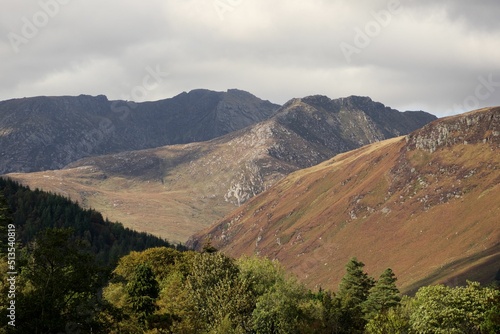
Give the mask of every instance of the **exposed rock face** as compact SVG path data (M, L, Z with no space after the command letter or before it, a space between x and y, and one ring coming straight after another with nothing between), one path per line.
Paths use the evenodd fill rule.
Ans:
M351 96L346 98L330 99L325 96L316 95L300 99L294 99L285 104L273 119L276 124L274 134L276 142L269 150L269 155L302 168L313 166L337 154L351 150L367 144L409 133L436 119L433 115L421 111L409 112L400 112L373 101L368 97Z
M245 158L239 165L237 175L231 180L224 199L236 205L240 205L252 197L266 189L277 180L296 170L312 166L328 159L337 154L351 150L367 144L408 133L437 118L425 112L401 112L387 107L366 97L354 96L333 100L325 96L316 95L300 99L292 99L283 106L273 118L228 136L226 144L240 146Z
M407 137L408 147L410 149L414 148L427 150L432 153L440 147L461 144L473 144L481 142L485 143L490 142L500 144L500 107L495 108L487 108L457 116L452 116L434 123L429 124L419 131L412 134Z
M247 92L236 90L217 92L205 90L194 90L168 99L154 102L134 103L123 101L109 101L105 96L51 97L39 97L9 100L0 102L0 174L13 171L26 172L60 168L83 157L183 143L210 140L269 118L274 115L279 106L259 99Z

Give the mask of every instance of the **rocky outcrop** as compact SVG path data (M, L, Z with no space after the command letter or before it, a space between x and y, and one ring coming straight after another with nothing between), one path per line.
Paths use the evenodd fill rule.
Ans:
M449 117L436 122L431 123L421 129L407 136L408 149L422 149L432 153L441 147L450 146L458 144L468 144L483 143L500 144L500 106L493 108L486 108L458 116Z
M275 133L276 143L269 151L270 155L280 160L288 162L301 168L309 167L319 163L339 153L345 152L368 144L409 133L436 119L433 115L420 111L414 111L400 112L385 106L381 103L373 101L368 97L351 96L346 98L332 99L325 96L316 95L300 99L294 99L285 104L273 119L277 123Z

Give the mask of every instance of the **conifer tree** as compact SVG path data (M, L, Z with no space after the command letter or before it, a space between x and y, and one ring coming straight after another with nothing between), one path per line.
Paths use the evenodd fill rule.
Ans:
M7 240L8 240L7 236L8 226L12 221L10 211L7 203L2 193L0 193L0 254L6 253L7 249Z
M39 234L35 242L27 247L26 263L21 270L19 281L23 283L19 288L19 294L16 294L16 307L19 311L16 315L16 329L21 333L58 333L63 331L69 326L76 326L80 329L91 329L97 303L97 293L102 284L103 272L96 264L94 258L83 244L72 237L73 231L69 229L48 229Z
M127 285L128 300L131 304L132 308L136 313L140 322L145 323L148 317L153 314L157 307L156 304L156 300L159 295L159 285L151 268L147 264L142 264L137 267L133 276Z
M369 294L369 290L374 286L374 279L363 271L364 263L359 261L354 257L346 264L346 273L342 279L339 287L338 296L342 308L340 321L346 332L351 333L362 332L365 324L362 306L367 299Z
M383 272L374 286L370 289L368 298L363 304L363 309L365 314L365 318L368 320L372 318L378 314L387 312L390 308L398 305L401 299L399 295L399 291L395 283L397 279L393 271L389 268Z

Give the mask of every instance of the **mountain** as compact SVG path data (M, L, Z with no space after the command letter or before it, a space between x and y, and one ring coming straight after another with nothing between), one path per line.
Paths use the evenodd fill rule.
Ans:
M353 255L366 264L366 270L376 276L389 266L396 273L401 290L409 293L419 286L441 282L456 284L468 279L485 282L492 281L500 268L500 137L500 106L437 120L408 135L379 142L339 155L316 166L293 173L231 213L214 225L195 234L187 244L198 248L209 238L213 246L234 257L253 254L277 259L309 285L336 289L344 272L343 267Z
M247 92L233 89L226 92L217 92L198 89L171 98L154 102L135 103L124 101L110 101L103 95L94 97L85 95L56 97L38 97L8 100L0 102L0 174L10 172L28 172L61 168L72 162L84 157L184 143L209 140L264 120L274 115L279 106L260 99Z
M129 227L161 236L173 241L186 241L189 236L220 219L239 205L270 187L285 176L294 171L317 164L337 154L371 143L410 132L435 119L432 115L422 112L398 112L368 98L355 96L333 100L323 96L311 96L301 99L294 99L285 104L274 116L269 119L209 141L179 145L86 158L70 164L66 169L25 174L9 174L10 177L28 185L66 195L88 207L96 208L111 219L120 221Z

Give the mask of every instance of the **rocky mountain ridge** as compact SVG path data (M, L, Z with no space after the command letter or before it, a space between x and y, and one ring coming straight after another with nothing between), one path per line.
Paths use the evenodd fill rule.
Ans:
M261 100L247 92L234 89L224 92L220 92L198 89L168 99L152 102L135 103L127 101L110 101L103 95L94 97L85 95L54 97L37 97L0 101L0 173L13 172L28 172L61 168L72 162L84 157L164 146L168 145L209 140L264 120L274 115L279 106L268 101Z
M490 142L499 144L500 140L500 114L497 108L485 108L482 110L474 111L458 116L449 117L439 122L429 124L419 131L412 134L407 137L408 149L423 149L431 153L444 146L452 146L458 144L466 144L486 143Z

